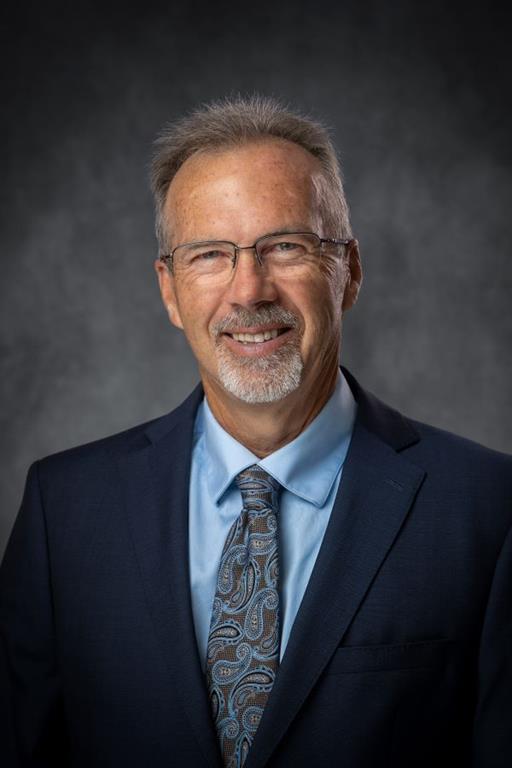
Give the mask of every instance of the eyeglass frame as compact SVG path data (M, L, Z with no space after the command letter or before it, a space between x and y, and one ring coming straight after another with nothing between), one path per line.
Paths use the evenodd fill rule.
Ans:
M255 250L255 255L259 265L263 266L257 250L257 245L261 240L282 235L314 235L318 240L321 246L325 243L333 245L340 245L347 246L355 242L355 238L322 238L316 233L308 231L297 231L291 232L287 231L270 233L263 235L257 239L253 245L247 246L240 246L232 241L224 240L210 240L186 242L178 245L168 254L160 254L159 260L165 263L171 273L173 273L174 267L174 255L177 249L188 246L197 246L206 245L212 243L224 243L233 246L234 250L234 256L232 260L232 268L235 269L238 257L239 251L244 250Z

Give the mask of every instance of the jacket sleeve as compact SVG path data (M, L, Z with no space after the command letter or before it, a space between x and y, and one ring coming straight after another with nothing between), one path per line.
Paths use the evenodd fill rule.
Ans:
M486 611L481 641L479 660L478 697L474 728L473 751L473 768L507 768L512 765L512 527L502 547L495 571Z
M39 468L37 463L30 468L21 508L14 526L0 571L0 676L0 683L7 712L0 725L7 732L0 735L0 764L6 768L45 768L69 765L66 732L55 644L50 565L48 554L45 517L39 482Z

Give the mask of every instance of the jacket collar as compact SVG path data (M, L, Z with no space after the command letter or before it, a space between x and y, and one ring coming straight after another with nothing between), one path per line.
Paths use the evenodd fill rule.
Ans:
M370 392L362 388L352 374L342 366L342 370L348 382L358 406L357 422L398 452L415 444L420 440L420 436L410 421L396 410L387 405Z

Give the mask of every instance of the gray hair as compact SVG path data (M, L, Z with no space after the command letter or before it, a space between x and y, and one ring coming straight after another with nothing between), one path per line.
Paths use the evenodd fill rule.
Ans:
M156 233L161 254L169 248L163 212L169 187L175 175L188 158L196 153L232 148L268 138L279 138L299 145L319 161L323 183L317 186L326 236L345 238L352 236L348 207L344 194L340 168L336 152L326 127L320 123L287 108L275 99L256 95L248 98L239 97L210 103L166 127L155 141L155 152L151 167L151 188L154 196L156 212Z

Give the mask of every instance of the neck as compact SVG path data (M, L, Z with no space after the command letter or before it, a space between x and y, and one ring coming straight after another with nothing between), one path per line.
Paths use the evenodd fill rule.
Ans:
M210 409L218 422L227 432L259 458L263 458L290 442L306 429L322 409L334 391L338 372L337 359L336 364L329 367L328 371L322 371L320 376L311 376L311 382L304 380L296 391L281 400L274 403L248 404L227 393L218 382L203 377L203 385Z

